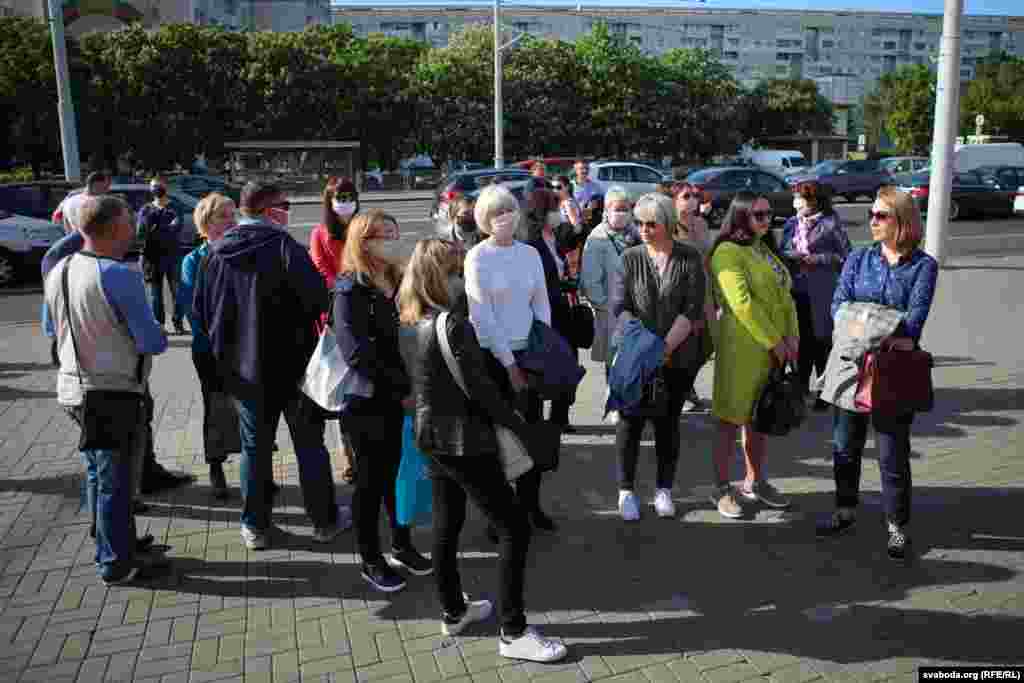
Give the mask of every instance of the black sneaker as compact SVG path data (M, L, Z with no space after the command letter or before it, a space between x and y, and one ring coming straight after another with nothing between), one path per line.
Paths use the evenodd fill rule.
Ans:
M175 472L170 471L158 464L152 470L145 475L140 487L143 494L151 494L166 490L174 489L183 485L192 483L195 479L191 474Z
M136 552L142 552L140 553L148 552L153 546L155 542L155 537L151 534L147 534L136 539Z
M140 566L125 567L121 570L101 578L104 585L109 587L114 586L119 586L131 584L140 574Z
M887 545L887 553L889 558L895 561L904 561L909 557L910 539L905 530L897 525L890 523L888 529L889 533L889 537Z
M188 333L184 325L182 320L173 321L174 330L177 335L187 335Z
M814 403L812 410L819 413L828 411L831 405L825 401L819 398L817 398Z
M210 481L214 497L219 500L226 500L229 495L226 481L226 477L221 463L210 463Z
M816 530L816 536L819 538L831 538L840 536L848 532L853 529L856 523L856 515L844 515L837 509L828 519L818 523Z
M388 559L389 564L393 567L401 567L413 574L419 576L426 576L432 574L433 570L432 562L413 548L401 550L393 550L391 555Z
M362 578L379 591L390 593L399 591L405 588L406 584L405 580L386 563L374 564L363 563L361 574Z
M553 519L547 515L541 510L538 509L531 514L531 523L534 528L540 531L549 532L553 532L557 531L557 525Z

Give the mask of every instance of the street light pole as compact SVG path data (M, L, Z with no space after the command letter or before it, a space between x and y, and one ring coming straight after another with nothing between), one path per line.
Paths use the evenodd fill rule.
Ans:
M963 0L945 0L943 28L939 60L933 140L932 161L933 166L930 179L925 250L938 261L940 267L944 264L950 208L950 196L952 184L954 146L958 125L960 80L959 75L961 39L961 19L963 12Z
M58 108L61 131L62 150L66 181L78 183L81 178L80 163L75 122L74 106L71 96L66 51L63 17L63 2L59 0L48 0L48 11L53 48L58 97Z
M501 0L494 0L494 131L494 142L495 148L494 165L496 169L502 169L504 165L503 144L503 120L501 31L500 6Z

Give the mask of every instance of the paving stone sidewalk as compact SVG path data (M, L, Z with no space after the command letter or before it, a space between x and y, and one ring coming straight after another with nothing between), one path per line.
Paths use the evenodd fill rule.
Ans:
M937 410L918 417L913 430L914 508L913 537L921 558L906 568L886 560L877 466L866 462L861 524L854 534L834 543L813 540L814 520L831 509L830 418L819 413L797 434L770 441L769 475L795 502L789 513L758 510L745 520L723 520L708 503L712 423L705 412L684 415L675 520L658 520L648 506L640 523L625 525L617 518L612 427L602 423L603 373L591 364L572 417L580 433L566 437L562 468L546 478L542 498L562 526L559 535L535 537L529 561L527 597L531 621L570 645L570 658L557 666L516 663L498 658L494 623L482 624L458 639L441 638L432 580L411 578L407 590L390 598L371 592L359 578L351 533L327 547L311 544L312 526L304 516L290 439L282 428L274 473L285 488L274 515L286 538L270 552L247 552L238 536L239 502L217 503L210 494L200 449L201 401L185 338L174 338L169 352L157 360L153 381L161 462L200 475L197 485L150 499L152 506L139 525L171 547L172 573L144 587L105 588L96 578L86 516L80 510L81 467L74 449L77 431L57 407L47 347L35 325L0 327L0 681L139 681L169 683L196 681L395 683L571 683L601 679L638 683L704 683L916 680L916 667L933 663L1024 664L1024 534L1022 530L1024 377L1019 297L1024 290L1024 256L959 259L943 275L924 343L936 356ZM474 510L463 536L464 587L475 596L495 596L496 555ZM643 501L653 494L653 444L646 443L639 473ZM418 529L417 544L429 553L430 529ZM708 368L698 380L702 395L711 394ZM227 471L237 488L237 457Z

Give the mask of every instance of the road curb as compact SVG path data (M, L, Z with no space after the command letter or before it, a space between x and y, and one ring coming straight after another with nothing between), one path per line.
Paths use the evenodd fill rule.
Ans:
M364 204L377 203L412 202L420 202L431 201L431 197L410 197L406 196L384 197L370 197L368 198L360 196L360 203ZM301 197L299 198L292 198L289 200L292 204L299 205L316 205L321 203L321 199L309 197Z

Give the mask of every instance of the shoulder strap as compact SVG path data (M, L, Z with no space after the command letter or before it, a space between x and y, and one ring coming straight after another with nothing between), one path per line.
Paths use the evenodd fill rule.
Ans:
M81 364L75 335L70 312L69 295L69 277L68 272L72 261L76 255L72 254L65 261L61 277L62 281L62 294L64 302L65 317L71 339L75 357L76 371L78 376L80 389L84 388L84 382L82 378L80 368Z
M447 321L449 314L446 310L438 315L435 322L435 330L442 354L453 378L460 387L469 399L469 395L460 369L452 351L446 329Z

